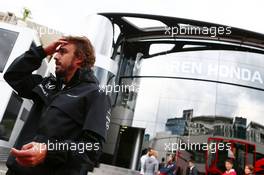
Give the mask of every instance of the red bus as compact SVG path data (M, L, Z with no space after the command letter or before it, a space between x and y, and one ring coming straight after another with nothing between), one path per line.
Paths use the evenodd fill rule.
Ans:
M257 158L255 166L255 171L258 173L256 174L263 175L264 173L264 157L263 159L264 155L261 155L261 157L259 159Z
M263 175L264 173L264 154L262 153L257 153L256 150L256 144L251 143L244 140L236 139L230 139L210 137L209 139L208 137L208 142L209 148L215 148L217 149L211 150L213 149L208 149L208 150L206 154L206 174L209 175L221 175L224 173L225 169L225 160L228 159L233 159L234 163L234 168L236 171L238 175L240 175L244 174L244 168L246 164L250 164L254 166L256 171L255 170L256 175Z

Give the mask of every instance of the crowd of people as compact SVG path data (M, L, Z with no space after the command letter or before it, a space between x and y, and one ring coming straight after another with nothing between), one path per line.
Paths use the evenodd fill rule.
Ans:
M233 169L234 164L232 159L227 159L225 162L225 166L226 170L223 175L238 175L236 171L234 170L236 169ZM244 175L253 175L254 173L254 169L253 165L247 164L244 169Z
M158 152L155 150L149 147L147 153L142 156L140 160L140 175L177 175L181 174L180 168L177 166L176 161L176 155L174 154L170 155L168 158L167 162L165 164L165 158L162 158L161 162L158 161ZM193 160L190 160L188 161L189 165L186 171L186 175L198 175L198 169L196 168Z
M142 156L140 160L140 175L182 175L182 167L177 166L176 161L176 156L175 154L171 154L168 158L167 162L165 162L165 158L163 157L159 163L158 158L158 152L152 148L148 148L147 153ZM238 175L234 168L233 169L234 164L232 159L228 159L225 161L225 165L226 171L221 175ZM190 159L188 162L188 166L185 172L185 175L198 175L199 173L194 161L194 160ZM244 171L244 175L253 175L254 173L254 166L249 164L248 163L245 167Z

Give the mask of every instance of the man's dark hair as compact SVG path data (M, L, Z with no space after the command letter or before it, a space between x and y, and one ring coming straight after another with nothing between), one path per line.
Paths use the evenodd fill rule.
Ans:
M191 159L187 162L190 162L194 164L196 162L192 159Z
M250 164L248 164L244 167L248 167L248 169L252 172L254 172L254 166Z
M228 159L224 162L227 162L233 165L234 163L232 159Z
M149 147L142 150L142 155L144 155L150 152L151 152L152 148Z
M83 59L83 63L81 67L84 68L90 68L94 66L95 60L95 52L93 47L90 41L87 37L83 36L82 37L76 36L67 36L63 38L70 43L74 44L76 48L75 52L75 56L80 57Z

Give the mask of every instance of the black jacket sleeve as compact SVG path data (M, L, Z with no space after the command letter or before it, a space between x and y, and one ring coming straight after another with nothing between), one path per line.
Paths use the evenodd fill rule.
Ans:
M38 47L32 48L28 51L14 60L14 61L9 67L5 73L4 78L8 83L20 96L25 98L34 99L35 95L32 91L32 89L42 81L42 76L32 74L32 72L38 69L41 65L42 60L46 57L46 55L41 45Z

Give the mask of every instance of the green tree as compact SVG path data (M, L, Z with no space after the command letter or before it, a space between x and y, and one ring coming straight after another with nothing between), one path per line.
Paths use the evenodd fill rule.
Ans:
M22 20L25 21L26 21L27 18L31 18L31 13L30 9L29 9L25 7L24 9L23 7L23 16Z

